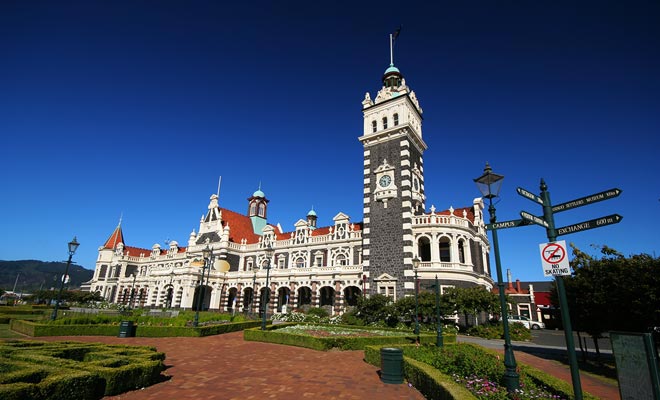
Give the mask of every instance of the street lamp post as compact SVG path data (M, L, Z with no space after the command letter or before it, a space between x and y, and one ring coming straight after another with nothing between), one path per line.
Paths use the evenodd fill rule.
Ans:
M249 306L249 316L252 317L253 310L254 304L255 293L256 277L256 269L253 269L253 280L251 296Z
M129 302L129 309L132 309L134 305L135 285L137 274L135 273L131 274L131 275L133 279L131 288L131 292Z
M205 295L204 290L204 283L206 268L211 268L211 263L212 251L208 245L203 249L202 253L204 261L202 268L202 272L201 277L200 284L198 288L196 310L193 322L193 326L197 327L199 323L199 311L202 305L203 296Z
M170 281L169 285L167 303L166 308L170 308L172 307L173 293L174 295L173 280L175 274L173 269L170 274Z
M270 298L269 275L270 269L271 259L273 255L273 249L269 243L265 251L266 261L266 265L265 267L267 271L266 280L266 284L264 294L265 301L263 302L262 313L262 319L261 330L265 330L266 328L267 311L268 309Z
M419 323L418 302L419 287L418 282L418 269L420 262L419 258L415 257L413 260L414 279L415 287L415 325L414 332L416 336L416 344L417 342L419 345L420 339L419 335L420 333Z
M51 316L51 320L55 320L57 318L58 310L60 305L61 297L62 292L64 287L65 281L68 276L68 272L72 259L72 257L75 253L80 244L77 241L76 237L74 236L73 240L68 243L68 247L69 255L65 270L65 274L63 275L61 280L61 284L56 301L55 307Z
M505 296L505 284L503 280L499 251L498 234L494 228L491 232L493 239L493 245L498 282L499 296L504 334L504 362L505 366L504 383L509 393L519 388L519 375L516 371L517 366L510 340L508 317L508 309ZM490 165L487 162L482 175L474 180L483 196L489 200L489 206L490 224L496 223L496 210L493 204L493 198L498 197L502 181L504 176L492 172Z
M443 347L442 325L442 321L440 307L440 288L438 278L436 274L435 279L435 302L436 310L437 324L436 347Z

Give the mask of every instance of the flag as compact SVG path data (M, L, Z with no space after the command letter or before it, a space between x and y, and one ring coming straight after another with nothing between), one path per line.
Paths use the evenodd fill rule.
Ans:
M400 26L392 35L392 39L395 40L397 40L395 39L399 36L402 26L401 24Z

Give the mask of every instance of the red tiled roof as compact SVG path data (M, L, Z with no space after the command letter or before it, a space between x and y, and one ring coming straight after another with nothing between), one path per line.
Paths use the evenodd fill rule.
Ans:
M474 208L472 207L466 207L462 208L454 209L453 215L460 217L463 217L463 212L465 209L466 213L466 218L470 220L473 224L475 219L474 212ZM450 215L450 211L448 210L442 210L444 211L437 212L434 214L439 215ZM427 214L431 214L430 212Z
M239 242L243 239L246 239L248 244L257 243L260 236L255 234L250 217L238 213L224 208L219 208L222 212L222 221L223 227L229 224L230 230L230 236L229 240L233 242Z
M103 247L107 249L115 249L116 245L120 243L124 244L123 233L120 225L119 224L105 243Z

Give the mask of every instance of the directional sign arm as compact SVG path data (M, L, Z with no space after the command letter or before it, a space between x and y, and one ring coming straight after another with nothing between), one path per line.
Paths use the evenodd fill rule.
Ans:
M552 207L553 213L565 211L574 208L591 204L597 202L607 200L612 198L617 197L621 194L622 190L617 188L613 188L608 190L591 195L580 198L556 205Z
M513 220L498 222L490 224L486 224L485 226L487 230L495 230L500 229L511 228L521 226L529 225L530 222L526 220L520 219L515 219L517 220Z
M520 211L520 216L524 219L531 222L542 226L546 228L550 227L549 226L548 222L543 218L534 215L525 211Z
M543 199L535 194L524 189L520 187L517 187L517 193L523 197L524 197L538 203L538 204L543 205Z
M582 222L577 224L570 225L556 229L557 236L569 234L591 229L597 228L608 225L619 223L623 217L618 214L613 214L604 217L587 221Z

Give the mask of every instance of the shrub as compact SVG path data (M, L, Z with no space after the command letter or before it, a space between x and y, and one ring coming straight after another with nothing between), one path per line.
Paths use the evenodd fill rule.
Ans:
M308 310L306 314L318 316L320 318L322 318L329 317L329 314L325 309L316 307L313 307Z

